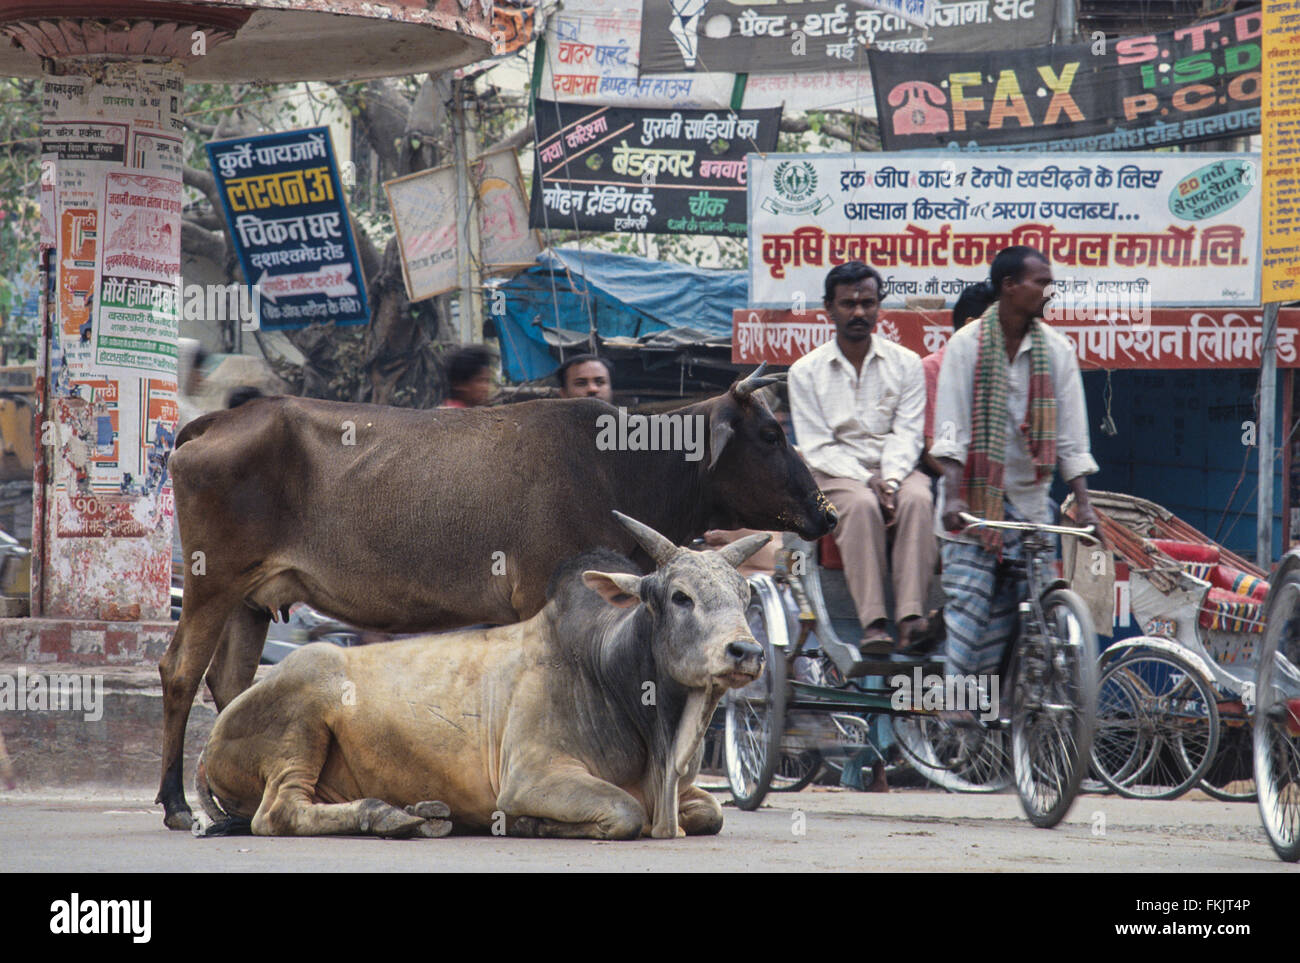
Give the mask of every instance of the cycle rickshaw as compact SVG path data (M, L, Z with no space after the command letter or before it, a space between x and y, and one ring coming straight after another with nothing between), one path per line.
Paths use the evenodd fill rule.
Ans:
M843 638L855 639L861 630L842 573L822 564L816 546L787 533L773 575L751 575L750 625L767 658L767 671L752 684L729 693L724 703L726 774L737 806L755 810L776 781L800 788L823 753L850 754L873 749L866 717L883 714L892 718L897 741L912 765L937 784L953 790L993 791L1014 780L1024 812L1033 824L1050 828L1066 816L1088 766L1096 691L1096 637L1087 607L1053 572L1054 534L1093 540L1086 529L1015 522L987 522L967 516L971 531L983 526L1020 530L1025 551L1021 567L1031 589L1020 607L1020 634L1009 650L1002 678L1007 680L997 717L981 727L954 724L923 704L899 705L897 677L944 676L941 657L899 656L869 660ZM862 682L869 677L883 677L878 685Z
M1208 538L1159 505L1130 495L1097 491L1089 494L1112 552L1129 568L1130 610L1143 634L1111 644L1100 657L1096 737L1092 749L1094 773L1112 790L1128 798L1173 799L1195 786L1222 801L1253 801L1256 792L1251 749L1251 717L1255 696L1255 655L1264 630L1269 584L1261 570ZM1064 512L1070 515L1073 504L1067 499Z

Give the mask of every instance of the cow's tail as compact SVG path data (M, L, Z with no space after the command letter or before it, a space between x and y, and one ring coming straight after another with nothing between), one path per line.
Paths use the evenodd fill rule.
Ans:
M211 821L209 825L195 833L204 837L214 836L251 835L251 821L245 818L227 814L221 807L210 790L207 779L203 750L200 754L196 768L195 779L195 791L205 812Z

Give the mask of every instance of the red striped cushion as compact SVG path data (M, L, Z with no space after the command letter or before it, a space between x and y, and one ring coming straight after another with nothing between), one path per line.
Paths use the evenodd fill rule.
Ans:
M1218 546L1181 541L1161 539L1156 539L1151 542L1157 548L1174 560L1184 562L1217 563L1221 560Z
M1263 632L1263 604L1248 596L1241 595L1219 588L1211 588L1201 608L1198 619L1200 625L1208 629L1235 632Z
M1269 590L1269 583L1264 579L1230 566L1216 565L1209 580L1213 586L1261 601L1265 599Z

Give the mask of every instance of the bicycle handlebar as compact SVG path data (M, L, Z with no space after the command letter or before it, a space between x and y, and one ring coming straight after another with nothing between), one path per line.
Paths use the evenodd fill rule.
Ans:
M979 518L962 511L958 516L965 525L963 532L973 529L986 528L1041 532L1074 536L1091 545L1101 545L1100 540L1093 534L1097 528L1092 525L1082 528L1035 523L1010 521L992 521Z

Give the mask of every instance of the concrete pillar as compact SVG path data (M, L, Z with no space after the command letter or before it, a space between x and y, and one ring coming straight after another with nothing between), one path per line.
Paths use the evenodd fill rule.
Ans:
M43 346L41 444L43 468L37 491L40 559L33 588L34 614L71 619L151 621L168 619L174 501L166 469L178 418L176 351L181 286L180 265L183 71L179 64L70 59L48 62L43 91L42 154L54 192L45 191L43 218L50 235L47 324Z

